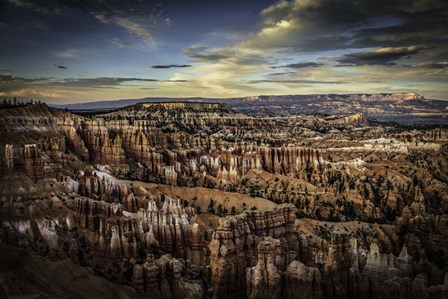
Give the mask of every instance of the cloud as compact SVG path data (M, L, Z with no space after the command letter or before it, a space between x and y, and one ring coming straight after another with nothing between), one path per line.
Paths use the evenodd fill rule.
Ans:
M252 65L262 66L266 64L273 64L277 63L277 59L264 50L251 49L237 46L233 46L218 48L210 48L200 45L194 45L187 48L183 49L183 54L188 57L199 63L218 63L231 64L237 67L251 66Z
M298 63L294 63L281 66L275 67L272 68L281 68L283 67L296 69L303 68L316 67L323 66L323 64L322 63L310 62L302 62Z
M192 67L192 65L186 64L172 64L168 65L153 65L152 68L157 69L161 69L178 68L185 68Z
M183 49L183 54L188 57L193 59L199 62L212 62L231 57L231 53L225 53L227 49L221 48L223 49L217 48L219 49L210 49L207 47L199 45L194 45Z
M446 47L440 37L442 31L447 36L446 25L441 11L446 11L447 6L446 1L436 0L421 1L419 5L410 4L406 1L400 0L392 2L368 0L351 1L347 0L293 0L289 1L281 0L261 11L258 29L252 33L231 44L213 48L205 44L196 44L183 49L183 54L197 63L187 74L181 75L177 74L172 78L184 78L193 80L196 84L210 88L210 92L235 93L248 91L248 87L239 83L252 84L262 83L326 85L347 83L351 84L350 77L361 78L366 75L377 72L383 76L384 72L376 67L399 67L398 61L408 56L412 57L408 64L413 64L421 58L418 54L433 55L437 47ZM301 70L300 74L282 72L266 74L267 80L249 80L264 74L272 68L285 68L291 70ZM278 64L284 58L300 60L296 63ZM387 41L380 39L384 34L393 36ZM323 69L318 76L310 71ZM324 59L326 64L312 61L316 59ZM276 76L283 76L281 80L269 80ZM432 28L428 28L423 22L431 24ZM364 84L380 84L368 81ZM365 67L353 69L360 64ZM424 47L407 45L425 45ZM438 61L447 59L443 56ZM335 70L332 77L330 70Z
M283 76L288 75L295 74L295 72L278 72L274 73L271 73L267 75L268 77Z
M33 30L42 31L46 31L50 29L48 23L42 20L34 20L22 24L22 27L25 28Z
M427 68L434 69L444 69L448 68L448 60L444 60L446 61L429 61L420 63L414 66L417 67Z
M169 27L171 27L173 23L172 19L168 17L166 18L165 19L165 24Z
M56 4L54 0L6 0L18 7L32 9L37 12L44 13L61 14L59 15L67 14L74 11L80 11L92 15L101 14L107 17L127 15L141 16L147 14L158 7L151 1L129 0L116 0L112 1L94 0L58 0Z
M330 81L310 80L303 79L301 80L274 80L265 79L261 80L253 80L245 81L245 83L251 84L270 83L290 84L343 84L348 82L342 81Z
M385 1L362 0L356 1L342 0L338 1L328 0L304 0L286 1L282 0L261 11L262 25L257 33L249 37L241 44L245 47L271 49L293 48L297 52L325 51L333 49L362 48L384 46L381 36L388 35L392 47L406 40L409 44L422 43L440 43L441 32L446 32L446 12L448 8L448 2L440 0L415 1L411 3L401 0L391 2Z
M10 75L0 74L0 95L3 96L13 95L14 96L25 95L25 90L29 90L33 89L37 86L41 86L46 84L52 78L46 77L28 78L22 77L18 77Z
M112 18L113 23L124 29L130 33L142 39L145 45L146 45L150 48L154 48L155 46L154 36L152 31L146 26L140 22L123 17L116 17Z
M72 78L60 79L52 77L31 78L21 77L16 77L9 75L0 75L0 96L10 97L43 98L55 102L63 100L69 102L75 97L84 99L124 97L129 94L129 89L135 94L145 95L143 90L152 90L157 87L152 85L159 80L149 78L127 77L103 77L81 78Z
M261 20L259 28L256 32L248 35L239 42L222 47L212 48L202 45L194 45L184 50L184 55L202 63L211 63L241 57L240 53L249 51L262 53L258 58L256 54L252 56L252 61L259 60L258 63L267 63L263 59L263 55L283 55L287 53L291 55L335 50L340 49L360 49L380 47L400 47L403 43L410 44L425 44L432 46L443 43L439 37L447 34L445 18L442 13L448 9L446 1L438 0L416 1L412 3L402 0L392 2L368 0L351 1L347 0L298 0L288 1L282 0L263 10L260 14ZM322 65L298 63L294 68L316 67ZM391 36L387 42L381 39L385 35Z
M66 58L73 58L79 55L82 52L78 49L66 49L68 50L58 51L60 52L55 52L54 55L59 57Z
M61 0L57 1L49 0L6 0L19 8L30 9L39 14L50 14L67 16L71 16L75 13L82 13L92 17L103 24L114 25L119 27L136 37L141 39L141 43L147 48L153 49L156 45L154 37L154 31L157 26L171 26L171 22L164 14L163 8L152 1L130 0L116 0L112 1L94 0ZM33 24L42 30L46 29L45 24Z
M344 65L352 65L356 66L363 65L396 65L396 62L402 58L405 57L417 54L422 51L429 48L422 46L410 46L408 47L389 47L366 51L358 52L353 53L344 55L342 58L337 59L338 62Z
M446 82L448 51L447 47L448 27L446 15L448 2L441 0L396 1L376 0L278 0L260 12L258 4L246 3L251 8L257 5L259 20L242 29L231 26L217 30L212 26L194 32L196 37L194 44L182 50L191 66L187 68L175 68L176 64L155 66L154 70L170 68L175 73L166 81L162 79L155 85L175 87L170 89L192 94L203 92L212 96L270 93L302 92L308 90L296 84L307 84L316 90L361 89L368 92L374 84L406 86L405 81ZM52 16L43 16L46 12L63 16L89 16L93 22L104 24L98 33L115 33L104 38L117 47L128 47L144 51L157 47L157 28L171 26L171 21L153 1L129 0L61 0L56 2L52 0L6 0L26 9L38 11L37 17L41 17L50 25L54 24ZM118 88L121 84L127 87L119 89L129 91L130 81L116 82L97 81L85 82L68 82L53 79L47 84L66 84L68 90L72 90L69 84L82 84L91 88ZM223 4L219 0L219 5L204 3L204 11ZM61 50L59 57L68 58L76 56ZM183 39L171 44L171 35L164 39L170 41L165 45L182 44ZM183 28L172 27L167 33L182 32ZM425 45L425 49L410 49L413 45ZM230 38L218 37L220 32L227 32ZM375 75L375 80L362 81L370 75ZM85 18L86 26L90 28L89 20ZM184 62L181 58L170 62ZM174 25L182 22L173 19ZM345 85L330 82L347 82ZM54 61L65 61L54 57ZM137 83L140 87L147 84Z
M115 37L115 38L109 40L110 43L114 44L114 45L122 48L131 46L132 44L132 43L124 41L119 38Z
M66 66L54 63L51 65L60 69L67 69L67 67Z
M0 74L0 83L29 83L46 81L47 80L51 78L46 77L32 78L16 77L11 75Z
M130 77L129 78L123 77L97 77L93 78L69 78L58 81L50 82L49 85L56 86L74 87L91 88L111 88L119 86L127 82L156 82L159 80L155 79L138 78Z
M110 16L106 14L98 13L93 16L99 21L104 24L112 24L117 26L123 29L129 33L139 38L144 46L151 49L155 48L156 44L152 30L149 27L142 19L136 19L132 17L126 16ZM123 46L127 45L118 38L115 38L110 41L114 44L118 46Z

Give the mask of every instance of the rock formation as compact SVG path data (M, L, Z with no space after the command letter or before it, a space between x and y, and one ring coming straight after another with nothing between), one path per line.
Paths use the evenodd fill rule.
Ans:
M315 115L293 115L273 117L252 117L215 103L175 103L140 104L105 113L81 115L36 105L15 109L0 110L0 166L0 243L52 260L65 261L86 269L116 284L131 286L142 296L154 298L295 298L299 295L308 298L446 298L448 293L448 203L448 166L445 128L426 126L403 126L368 120L362 113L324 117ZM348 102L360 97L372 105L378 101L421 102L417 95L352 95L339 99ZM13 285L7 274L0 282L0 290L13 295L4 285Z

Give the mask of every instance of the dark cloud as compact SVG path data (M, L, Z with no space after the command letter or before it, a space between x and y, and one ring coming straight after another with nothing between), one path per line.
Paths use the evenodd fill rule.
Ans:
M164 82L180 83L190 82L187 80L166 80Z
M295 63L286 65L285 67L292 68L303 68L314 67L318 67L323 65L322 63L310 62L304 62L302 63Z
M421 67L435 69L443 69L448 68L448 61L429 61L427 62L426 62L416 65L416 67Z
M64 20L59 19L54 25L67 27L71 29L73 25L73 21L65 21L75 17L87 19L93 19L100 23L120 28L141 39L142 44L145 46L140 49L155 48L154 34L154 30L158 27L166 25L166 18L164 15L164 5L158 5L155 1L127 0L110 0L112 1L99 0L7 0L10 6L12 5L21 10L21 15L28 15L32 13L31 18L44 18L47 20L55 20L55 16L62 16L68 18ZM39 23L31 24L35 27L45 30L49 28L47 24L38 19ZM117 46L127 46L125 42L116 38L110 41Z
M268 38L264 33L257 39L251 42L251 47L264 48L278 48L291 47L300 52L325 51L335 49L377 47L392 46L397 47L406 44L447 44L439 37L448 35L448 2L444 0L432 0L412 1L400 0L396 1L378 0L361 0L357 1L345 0L336 1L330 0L320 0L316 1L281 1L262 11L263 23L263 33L273 32L272 36ZM280 24L287 24L282 31L276 30Z
M396 65L398 60L402 59L401 58L417 54L422 51L429 48L422 46L411 46L407 47L394 47L382 48L374 50L358 52L344 55L342 58L336 60L343 65L352 65L356 66L363 65Z
M223 59L231 57L232 56L228 54L230 53L225 53L227 49L210 49L204 46L193 45L193 46L184 49L183 52L184 55L191 58L197 60L195 61L206 62L217 61Z
M52 0L6 0L9 2L19 7L28 8L40 13L66 14L72 11L79 11L93 15L100 14L106 17L111 17L117 15L131 14L134 15L143 15L157 7L154 1L124 0L114 0L110 1L96 0L60 0L56 1Z
M137 78L129 77L131 78L111 77L98 77L94 78L70 78L59 81L49 82L49 85L56 86L72 87L91 88L113 88L121 85L127 82L155 82L159 81L155 79Z
M178 68L185 68L192 67L192 65L186 64L172 64L168 65L153 65L152 68L157 69L161 69Z
M340 66L341 68L344 67L353 67L353 65L351 64L338 64L334 66L339 68Z
M183 49L183 54L188 57L200 63L212 63L219 62L225 60L230 63L241 66L246 65L258 65L278 63L277 62L276 58L272 56L267 53L254 53L250 51L246 51L237 47L209 48L204 46L198 45L193 45L193 46Z
M40 20L33 20L35 21L30 21L22 24L22 27L27 29L45 31L49 29L49 28L48 24L44 21Z
M6 75L0 74L0 82L3 83L29 83L47 81L45 80L51 79L47 77L33 78L15 77L16 76Z
M19 77L8 75L4 75L0 74L0 93L13 93L17 91L17 90L21 90L28 87L32 87L46 84L53 78L45 77L31 78Z
M60 69L67 69L67 67L59 64L54 63L51 65Z
M281 76L293 74L296 72L277 72L275 73L271 73L266 76L270 77Z
M272 67L275 68L283 68L281 67L292 68L296 69L303 68L316 67L323 66L323 64L322 63L310 62L302 62L298 63L294 63L280 66L276 67Z
M0 83L6 84L7 83L11 84L32 83L36 85L45 86L55 86L72 87L95 88L103 88L120 86L124 83L131 82L157 82L160 80L148 78L124 77L105 77L83 78L68 78L60 80L51 77L29 78L20 77L16 77L9 75L0 75ZM177 80L173 82L183 82L186 80Z

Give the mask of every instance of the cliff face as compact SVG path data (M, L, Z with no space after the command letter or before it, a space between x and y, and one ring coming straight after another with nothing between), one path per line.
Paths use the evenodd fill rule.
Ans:
M307 298L442 298L448 297L448 229L448 166L445 128L406 128L367 122L365 115L329 117L307 116L269 117L250 117L230 110L227 106L211 104L160 103L134 106L108 113L84 116L53 110L43 105L0 111L0 132L5 135L0 140L0 242L53 259L66 259L74 264L91 267L95 273L117 284L132 286L143 296L163 298L297 298L298 294Z
M75 219L80 228L87 229L90 237L90 243L97 257L109 257L114 259L131 258L137 258L138 252L143 249L158 248L163 252L172 254L190 261L192 265L202 266L202 233L197 225L190 220L194 215L194 210L190 208L184 208L179 202L172 199L166 199L161 209L157 208L155 201L151 200L143 203L148 209L140 208L136 214L128 211L136 210L138 206L132 193L123 201L127 204L111 203L82 199L76 200L76 214Z
M425 296L446 296L448 291L441 277L429 283L428 279L432 270L425 265L417 270L413 257L409 255L405 245L396 257L391 247L391 241L379 227L373 229L362 227L357 228L374 235L361 246L351 232L334 231L329 233L328 238L321 234L327 225L315 227L312 236L300 229L301 222L296 223L297 229L290 229L295 218L293 206L278 206L276 211L248 215L243 214L233 218L229 217L221 220L209 246L211 252L210 259L212 282L215 298L221 298L224 294L237 298L295 298L299 293L309 298L358 298L362 297L379 298L399 297L418 298L416 291ZM256 228L262 223L263 231ZM380 251L380 243L385 253ZM275 224L269 219L276 219ZM415 271L424 272L417 275ZM369 249L364 247L370 243ZM240 272L246 270L245 275ZM254 223L251 219L257 219Z
M271 254L268 249L273 247L265 242L259 243L263 236L269 236L277 240L278 249L291 255L287 257L293 260L299 246L299 242L293 232L295 216L295 207L291 205L281 205L276 210L263 212L256 211L248 212L235 217L220 218L220 225L214 233L209 246L210 254L211 279L214 292L214 298L221 298L226 295L236 298L246 298L246 289L261 287L268 289L260 291L262 295L255 294L252 298L268 298L260 297L270 293L269 289L277 289L278 280L273 284L276 286L269 286L266 277L257 277L266 273L260 275L260 268L264 265L257 266L248 270L247 282L251 285L246 285L246 268L251 266L257 259L257 252L259 247L266 252L266 256L258 256L259 263L272 263ZM276 260L279 265L284 267L287 263L286 255Z
M216 127L222 127L231 134L244 134L244 128L251 130L258 125L267 126L272 125L272 121L252 118L230 112L221 105L215 104L197 104L184 107L179 102L172 105L166 104L147 104L95 119L87 119L76 116L62 116L54 120L60 133L64 135L71 150L85 161L94 164L107 165L112 174L159 181L172 185L187 185L193 183L191 177L198 178L204 174L235 184L252 169L262 169L266 171L281 174L302 173L308 168L320 170L326 165L319 150L303 147L289 146L285 147L267 146L259 146L245 142L220 141L219 135L212 134ZM201 136L195 136L178 131L180 127L192 131L199 127L208 133ZM222 116L218 112L227 114Z
M338 125L342 126L347 125L361 126L365 126L369 125L369 121L368 120L363 113L358 113L350 115L341 117L333 117L327 120L331 124Z

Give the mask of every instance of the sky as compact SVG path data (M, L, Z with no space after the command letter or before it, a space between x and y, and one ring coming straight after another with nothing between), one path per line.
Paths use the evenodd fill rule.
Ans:
M247 0L163 0L159 1L129 0L1 0L0 8L0 97L41 100L50 103L75 103L92 101L152 97L208 97L221 98L264 95L346 93L371 93L416 92L430 98L448 100L448 0L355 0L293 0L289 1Z

